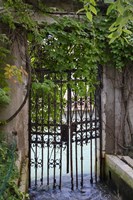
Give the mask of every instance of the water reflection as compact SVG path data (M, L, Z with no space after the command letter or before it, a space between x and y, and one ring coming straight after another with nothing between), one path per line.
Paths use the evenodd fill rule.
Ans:
M49 188L45 186L40 187L36 190L35 191L33 187L30 191L30 199L33 200L118 200L119 198L112 193L111 192L106 185L100 183L96 184L93 184L93 185L89 183L89 178L88 176L84 176L84 189L71 191L70 184L67 179L69 177L65 176L62 178L64 179L64 183L61 191L57 189L55 190L49 187Z

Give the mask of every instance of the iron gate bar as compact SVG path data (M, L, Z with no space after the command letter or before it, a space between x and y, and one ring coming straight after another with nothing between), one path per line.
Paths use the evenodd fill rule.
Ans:
M86 139L87 137L87 131L88 133L87 128L87 102L88 104L87 99L87 86L86 84L85 97L85 120L86 124L85 122L86 134ZM86 146L87 144L87 139L86 141Z
M49 153L50 149L49 151L50 143L50 134L48 134L48 142L47 147L48 148L47 155L47 184L49 187L49 180L50 172L49 174L50 167L49 162L50 164L49 156L50 158L50 151ZM50 101L51 103L50 98L50 94L48 94L48 133L50 132L50 126L51 126L49 122L50 122L50 110L51 112L50 107ZM48 75L48 79L50 79L49 73ZM45 134L46 136L46 131ZM46 124L45 125L46 127Z
M28 165L29 169L29 177L28 175L29 179L29 183L28 181L29 187L30 189L31 187L31 154L32 144L31 146L32 142L32 138L31 134L32 136L31 129L31 85L30 85L29 100L29 110L28 123L28 127L29 135L28 133L29 147L29 152L28 153L29 161Z
M48 134L48 139L47 150L48 148L47 153L47 184L49 187L50 182L49 184L50 174L50 134ZM48 117L48 122L46 123L49 123L44 125L47 126L48 126L48 133L50 133L50 126L51 128L50 119L50 111L51 113L50 105L51 101L50 96L50 94L48 94L48 115L47 119ZM48 78L49 81L50 78L50 74L47 74ZM45 134L46 136L46 132L45 130ZM42 74L44 74L43 72Z
M43 113L44 105L44 94L42 90L42 99L41 97L42 101L41 103L42 111L41 116L42 114L41 118L42 116L41 122L42 120L42 124L41 129L42 133L41 138L42 142L41 146L42 144L41 148L42 152L42 159L41 157L42 161L41 175L41 185L43 185L43 173L44 167L43 163L44 151L44 140L43 142L44 138L43 136L44 132L44 111Z
M70 111L69 107L70 101L69 103L70 99L70 88L68 83L67 88L67 124L69 128L68 140L67 147L67 173L69 173L69 166L70 168L69 163L69 148L71 148L70 139L71 138L70 131ZM71 80L70 79L70 74L69 76L70 71L67 75L67 81ZM70 154L70 158L71 160L71 156ZM71 162L70 160L70 164L71 166Z
M56 174L55 176L56 172L56 135L55 137L56 131L56 125L55 127L56 123L56 111L57 113L56 106L57 106L56 103L57 103L56 100L56 90L57 90L55 86L54 89L54 158L53 163L54 161L53 170L53 189L57 188L56 187L56 176L55 178ZM54 75L54 81L56 81L56 72Z
M76 132L76 137L75 146L75 150L76 164L76 189L78 189L78 159L77 146L77 141L78 143L77 138L77 129ZM77 94L75 90L75 105L74 105L76 109L75 110L75 120L76 126L78 124L77 121ZM77 80L75 76L75 87L76 85L76 80Z
M38 162L37 157L37 150L38 152L37 145L37 135L36 133L35 144L35 188L37 185L37 166ZM36 109L36 113L35 118L36 116L36 123L38 119L37 115L38 107L38 103L37 92L36 94L36 99L35 103ZM35 127L37 133L37 124Z
M93 122L91 123L95 122L94 123L96 122L94 121L99 122L99 119L92 119L91 121L87 119L88 120L83 120L82 122L78 122L77 120L76 124L82 124L80 123L85 124L86 124L86 121L88 123ZM31 122L31 126L35 126L36 125L41 126L41 123L38 122L36 123ZM50 126L54 126L54 124L53 123L49 123L49 127ZM55 124L56 128L57 127L61 125L58 123ZM44 126L47 126L48 124L48 123L44 123Z
M81 126L80 124L81 128L81 188L83 188L83 142L82 129L82 120L83 116L82 109L82 98L80 98L81 114Z
M95 137L95 180L97 183L97 138ZM96 97L96 95L94 100L95 102L95 107L97 106ZM97 122L95 119L95 127L97 127ZM96 136L97 135L97 131L95 128L95 136ZM96 115L97 117L97 112L95 108L95 117Z
M43 82L44 78L51 80L55 83L55 87L53 89L53 97L51 98L50 94L43 93L40 97L36 91L34 100L31 95L30 104L30 108L31 110L29 119L30 137L30 150L34 149L34 157L30 156L30 162L31 168L34 167L34 176L35 174L34 183L36 188L38 184L38 177L40 176L40 182L42 186L44 183L44 173L46 168L47 177L46 178L48 187L50 184L50 180L51 172L52 170L53 180L52 184L54 189L58 186L60 190L62 186L62 169L63 165L62 161L63 157L63 151L66 152L66 163L67 173L71 172L70 173L71 181L71 189L74 190L74 185L78 190L79 184L79 178L80 180L80 187L83 188L84 178L84 163L85 165L84 149L85 143L88 147L90 154L88 171L90 171L90 182L93 183L93 178L97 183L98 171L98 143L100 140L100 156L101 156L101 125L100 90L97 88L94 100L92 100L92 96L88 92L87 84L85 79L73 77L73 72L76 71L67 70L64 72L65 74L46 70L42 69L43 70L36 70L36 74L40 82ZM85 96L80 98L76 87L81 81L85 84ZM63 102L63 87L67 89L67 98L66 103ZM73 90L70 85L70 81L74 83L75 89ZM35 117L36 118L32 119L32 114L35 110ZM79 148L80 150L80 161L78 158ZM92 168L95 162L94 173ZM39 175L39 167L42 173ZM95 150L92 149L93 145L95 145ZM63 111L64 105L66 112ZM100 166L102 162L101 158L100 159ZM69 131L68 138L66 135ZM60 170L58 174L57 168ZM57 156L57 150L59 153ZM75 178L73 177L75 172ZM31 94L32 96L32 89Z
M70 162L71 176L71 189L74 190L74 183L73 180L74 182L73 175L73 156L72 141L72 125L71 127L72 121L72 117L71 112L72 114L72 109L71 104L72 106L71 95L71 88L69 84L68 85L68 105L69 103L68 107L70 116L69 124L70 130L70 137L69 135L70 139ZM69 72L68 75L68 83L71 79L71 72Z
M60 123L62 128L62 123L63 109L63 102L62 89L63 85L62 84L62 78L63 78L61 73L61 83L60 88L61 86L60 95L61 108L60 119ZM60 179L59 188L61 191L62 177L62 147L63 147L61 142L60 149Z
M93 179L92 168L92 140L90 140L90 163L91 161L90 170L91 175L90 182L91 183L93 183ZM91 128L90 132L91 138L92 136L92 97L90 93L90 130Z
M87 135L87 138L81 138L83 139L78 138L80 139L76 138L77 139L72 139L72 143L77 142L77 143L81 141L83 142L86 141L87 142L93 139L96 139L100 137L96 135L95 137L95 135L93 136L94 135L88 137ZM41 144L42 147L42 143L45 144L47 144L47 147L49 145L49 141L44 141L44 143L41 139L41 141L36 141L38 142L32 140L32 142L31 140L32 144L36 144L37 143L37 144ZM50 143L58 146L60 145L61 147L61 142L60 141L58 142L59 141L54 142L54 141ZM56 133L55 136L57 136ZM94 129L97 130L99 129ZM91 130L90 128L89 130Z

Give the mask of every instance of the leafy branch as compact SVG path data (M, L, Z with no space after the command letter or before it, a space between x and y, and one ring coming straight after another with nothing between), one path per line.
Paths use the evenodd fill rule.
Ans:
M127 37L124 36L125 33L131 36L132 32L130 29L130 24L132 24L133 22L133 4L132 0L117 0L114 2L107 1L105 2L109 4L106 15L111 15L115 16L114 21L110 26L109 28L109 32L108 37L110 41L109 42L110 44L114 42L116 39L120 38L123 43L123 39L124 40L127 42L129 42L127 38ZM78 12L85 11L86 13L86 15L90 22L94 22L93 21L94 16L98 15L99 16L101 15L103 7L100 7L100 1L92 0L83 0L84 5L83 8L78 11Z
M107 15L112 14L112 12L115 12L116 14L116 19L114 23L113 22L109 28L110 34L109 33L108 38L110 38L110 43L114 42L116 39L122 36L127 42L128 40L123 35L123 33L130 34L131 36L132 32L133 31L129 30L129 23L132 23L133 21L133 2L130 0L117 0L116 2L112 3L111 4L108 8L107 13Z
M90 22L94 21L93 20L93 15L97 15L97 11L96 6L97 5L95 0L83 0L83 8L82 8L76 13L78 14L80 12L85 11L86 13L86 15Z

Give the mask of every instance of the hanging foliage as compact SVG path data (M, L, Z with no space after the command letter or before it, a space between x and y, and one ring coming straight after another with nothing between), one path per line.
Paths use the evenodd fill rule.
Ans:
M45 23L40 25L32 17L32 13L35 8L33 4L31 5L25 3L21 0L17 0L13 1L9 0L6 0L4 4L4 10L0 15L1 16L0 20L9 26L10 31L14 30L20 27L28 36L29 51L31 55L31 64L33 68L42 67L47 68L52 70L61 71L69 69L75 69L74 77L82 76L86 78L88 82L90 89L94 92L94 87L97 83L97 69L99 64L104 65L109 65L121 69L126 65L132 63L132 56L133 52L132 44L133 46L132 34L128 34L126 30L121 33L121 37L117 38L113 43L109 43L111 38L108 38L109 33L109 29L114 21L115 15L109 15L110 12L108 10L108 15L103 16L101 11L97 9L95 0L88 0L84 1L84 8L86 12L91 12L87 15L92 15L92 20L88 21L84 19L80 21L73 18L61 18L55 23L49 25ZM1 83L0 87L3 89L7 86L6 82L7 76L2 76L5 72L4 68L7 66L7 57L9 53L9 47L1 46L0 51L1 58L0 59L0 67L2 70L0 71ZM1 34L0 38L7 40L4 44L7 44L9 40L6 35ZM128 30L132 33L132 24L128 24ZM44 83L46 91L49 85ZM80 91L83 92L83 87L80 85ZM16 70L13 72L16 73ZM35 87L38 88L39 86Z
M31 61L33 68L38 68L36 67L48 69L52 71L60 71L61 73L67 70L74 70L73 75L75 78L84 77L88 82L88 84L93 91L94 86L97 82L97 72L99 60L99 53L97 48L94 43L93 34L91 27L88 22L84 21L79 21L74 19L66 18L66 17L59 20L55 23L49 25L47 24L42 24L43 28L41 28L40 33L43 39L37 44L31 40L30 43L31 48L34 49L31 53Z

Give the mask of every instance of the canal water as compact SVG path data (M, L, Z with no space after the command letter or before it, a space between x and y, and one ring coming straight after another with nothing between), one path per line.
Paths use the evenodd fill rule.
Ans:
M78 159L77 163L78 167L78 189L76 189L76 171L74 163L76 159L75 152L75 143L72 144L73 164L73 171L74 175L73 177L74 191L71 190L71 177L70 170L68 174L66 169L67 163L67 152L65 147L62 154L62 168L61 191L59 188L60 178L60 169L56 165L56 177L53 176L53 173L55 169L51 167L48 172L47 166L48 159L54 160L54 153L53 148L49 148L45 147L42 148L42 145L38 143L36 147L33 143L31 150L31 160L33 160L33 165L31 165L30 174L31 179L30 198L32 200L120 200L117 196L111 192L105 184L101 183L95 183L96 181L95 177L97 176L97 181L98 181L100 166L99 167L100 159L99 161L100 155L100 138L95 138L90 140L87 144L84 144L82 148L83 154L83 158L81 159L81 144L77 145L77 150ZM81 183L81 160L83 161L83 187L80 187ZM39 166L35 167L35 160L39 161L43 160L43 167L38 165ZM56 159L60 161L60 149L56 149ZM40 136L33 135L32 141L36 140L41 141ZM54 183L53 177L56 179L56 184L57 188L53 189L53 181ZM89 183L93 175L93 184ZM49 179L47 183L48 174L49 172ZM46 139L44 135L43 142ZM52 141L52 135L50 137L51 141ZM51 157L48 157L48 152ZM94 135L98 133L94 132ZM43 178L43 183L42 181Z
M31 168L31 180L32 178L30 193L30 199L33 200L117 200L121 199L119 198L109 190L109 188L105 184L98 182L96 185L95 181L92 185L90 182L90 178L91 179L89 175L90 169L88 164L90 159L89 152L90 147L90 143L88 143L88 144L84 146L84 157L85 155L84 170L83 180L84 186L83 184L83 189L81 189L80 184L81 180L80 173L80 166L79 168L79 172L78 177L79 181L78 182L79 186L78 187L79 189L76 189L76 184L75 179L76 181L75 173L73 178L74 186L74 191L71 190L71 178L70 171L67 175L66 170L66 164L65 153L63 159L62 181L62 187L60 191L58 186L59 180L59 171L56 172L56 177L57 185L56 189L53 190L53 180L52 171L53 169L50 170L51 177L49 180L49 186L47 186L47 176L46 169L45 167L44 180L43 184L42 186L40 181L41 177L41 168L38 168L38 179L36 188L35 186L35 173L34 168L35 167ZM93 162L93 174L95 178L95 162ZM95 149L95 140L92 144L94 151ZM41 150L40 152L38 148L38 157L41 153ZM80 150L80 146L79 145L78 150ZM34 157L33 153L32 152L32 157ZM58 157L58 153L57 151L57 155ZM80 160L79 158L79 162L80 164ZM46 158L47 157L43 158L46 159Z
M30 199L33 200L120 200L120 198L111 192L107 186L108 185L102 184L104 183L90 184L89 179L89 177L84 175L84 188L82 189L75 189L73 192L70 187L70 183L68 177L66 176L63 177L63 186L61 190L58 189L58 188L54 190L53 191L52 186L48 188L47 186L41 186L37 188L34 188L34 187L30 189Z

